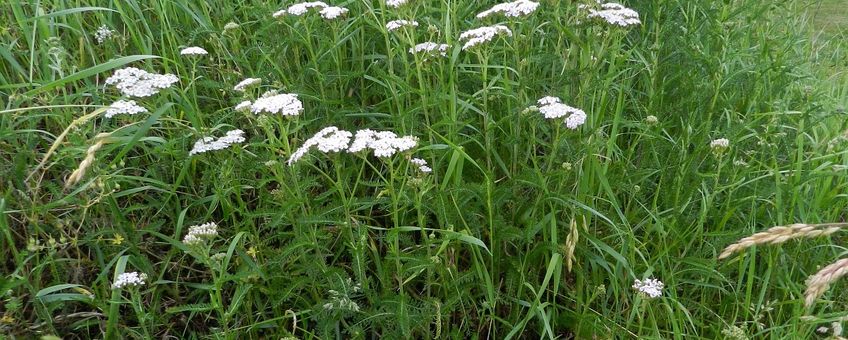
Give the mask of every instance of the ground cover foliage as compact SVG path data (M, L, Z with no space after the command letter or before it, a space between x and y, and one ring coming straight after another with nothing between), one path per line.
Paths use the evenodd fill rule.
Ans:
M838 338L848 307L844 279L845 237L840 224L844 219L848 173L844 76L822 74L844 66L844 49L838 39L811 44L803 2L679 0L626 1L640 22L610 23L597 2L541 0L534 11L477 16L498 3L487 1L346 1L297 8L292 1L13 0L0 4L0 271L0 332L11 338L359 338ZM461 33L495 24L507 28L470 46ZM130 97L114 86L128 79L147 86ZM740 241L721 261L722 250L757 231L796 225Z

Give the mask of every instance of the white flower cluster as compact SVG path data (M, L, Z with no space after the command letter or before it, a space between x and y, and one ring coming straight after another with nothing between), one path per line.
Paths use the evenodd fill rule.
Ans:
M416 45L409 49L409 53L414 54L423 53L429 56L433 56L440 55L443 57L447 56L447 50L450 46L446 44L439 44L431 42L425 42Z
M324 8L320 11L320 15L325 19L330 20L335 19L344 15L348 13L349 10L347 8L334 6L329 6Z
M492 40L499 35L503 35L512 36L512 32L508 27L501 25L496 25L492 26L486 26L462 32L459 39L466 42L462 49L465 50Z
M113 85L122 93L127 96L134 97L147 97L158 93L159 91L170 87L179 80L175 75L171 74L162 75L150 73L140 69L132 67L117 70L111 77L106 79L105 83L108 85Z
M650 298L656 298L662 295L662 291L664 287L664 283L656 279L649 278L643 281L638 279L635 281L632 287L642 294L643 294Z
M423 173L431 173L433 169L429 167L427 161L419 158L412 158L409 162L417 166L418 166L418 170Z
M146 282L148 277L145 273L131 272L126 272L119 275L117 279L114 282L112 286L115 289L121 289L127 287L134 287L144 285Z
M298 116L303 110L302 102L298 99L296 94L279 94L274 91L268 91L255 101L254 102L244 101L238 104L235 108L237 111L246 110L248 109L255 114L268 113L278 113L285 116Z
M334 152L340 152L346 149L349 145L352 134L346 130L341 130L334 126L330 126L325 128L318 132L310 138L299 148L291 155L287 162L290 167L293 164L303 157L312 147L316 147L321 151L325 153Z
M237 129L227 132L225 136L219 138L209 137L202 138L195 143L192 149L189 153L190 156L211 151L221 150L229 147L234 144L242 143L245 141L244 134L242 130Z
M118 100L110 105L110 107L106 110L105 117L110 118L114 116L119 114L123 114L132 115L140 113L149 112L145 107L140 106L133 100Z
M484 18L497 13L501 13L507 17L519 17L528 15L532 13L538 8L539 4L540 3L528 0L519 0L515 1L498 4L487 10L477 14L477 18Z
M218 225L214 222L210 222L199 225L190 226L188 232L183 239L183 243L189 246L193 246L201 244L207 240L214 238L218 235Z
M569 106L561 102L560 98L550 96L546 96L538 100L539 107L539 111L547 119L556 119L566 117L565 122L566 126L570 129L575 129L584 124L586 120L587 116L583 110Z
M417 146L417 139L412 136L408 136L398 137L394 132L388 131L376 131L367 129L357 131L353 142L348 149L348 152L354 153L369 149L372 150L376 157L390 157L398 152L403 152L411 149Z
M641 23L638 12L632 9L626 7L618 3L613 2L601 4L601 10L589 9L589 13L587 17L592 20L596 18L601 19L610 24L625 27L642 24Z
M234 107L234 110L239 111L250 111L252 107L252 102L250 101L242 101Z
M188 47L181 50L179 54L186 56L190 56L207 55L208 53L205 49L195 46L191 46L193 47Z
M403 27L418 27L419 25L420 24L416 21L412 20L393 20L388 22L385 26L387 30L391 32L399 29Z
M278 11L273 14L273 17L277 18L281 16L289 14L296 16L300 16L306 13L311 8L319 8L323 9L329 6L325 3L321 1L315 1L311 2L306 2L294 4L288 7L287 9Z
M234 86L233 90L236 91L240 92L244 92L249 88L253 86L255 86L261 83L263 79L259 78L247 78L242 81L236 85Z
M716 152L722 152L728 148L729 148L730 144L729 140L725 138L719 138L721 139L716 139L712 141L711 141L710 145L711 149Z
M386 5L395 8L397 8L407 3L409 1L407 0L386 0Z
M299 148L291 155L287 163L290 166L299 160L313 147L324 153L339 152L346 151L350 153L354 153L367 150L371 150L376 157L389 157L399 152L403 152L411 149L417 146L417 138L410 136L398 137L395 133L388 131L377 131L366 129L357 131L354 138L353 133L343 130L341 130L334 126L330 126L323 129L310 138Z
M97 30L94 35L96 40L98 44L101 44L107 40L113 37L115 33L115 31L111 29L107 26L105 25L101 25Z

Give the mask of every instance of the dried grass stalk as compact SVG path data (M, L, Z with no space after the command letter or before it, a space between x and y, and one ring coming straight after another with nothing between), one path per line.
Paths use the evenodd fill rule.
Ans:
M833 234L848 225L848 223L827 223L823 224L794 224L786 226L778 226L742 239L736 243L729 246L719 255L719 259L723 259L728 257L735 253L742 251L755 245L764 244L779 244L793 239L802 238L811 238Z
M65 187L68 188L78 183L85 175L88 168L93 164L96 159L95 156L97 151L101 149L104 145L108 143L108 138L112 133L101 133L94 137L95 143L89 147L86 153L86 156L75 171L66 179Z
M841 259L827 266L815 274L809 277L807 281L807 288L805 294L805 306L810 307L815 303L816 299L829 289L830 285L848 273L848 258Z
M574 253L579 236L579 234L576 220L573 217L570 222L570 232L566 239L566 244L565 242L564 248L566 263L567 272L571 272L574 259Z

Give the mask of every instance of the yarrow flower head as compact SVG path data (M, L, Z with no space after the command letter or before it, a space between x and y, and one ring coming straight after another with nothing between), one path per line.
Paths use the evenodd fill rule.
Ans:
M110 105L110 107L106 110L105 117L110 118L116 115L123 114L132 115L140 113L149 112L146 108L140 106L133 100L118 100Z
M218 234L218 225L214 222L210 222L199 225L190 226L188 232L183 239L183 243L190 246L193 246L201 244L208 240L215 238Z
M324 8L320 11L320 15L325 19L332 20L347 14L349 10L347 8L334 6L329 6Z
M387 23L385 27L389 32L394 31L404 27L418 27L419 25L420 24L416 21L412 20L392 20Z
M205 49L195 46L191 46L193 47L188 47L181 50L179 54L186 56L194 56L207 55L208 53Z
M398 137L395 133L388 131L376 131L368 129L360 130L356 132L355 136L350 132L343 130L339 130L337 127L331 126L321 130L308 140L289 157L288 164L290 166L299 160L313 147L324 153L338 152L345 151L352 153L356 153L362 151L371 150L376 157L384 158L389 157L399 152L403 152L411 149L417 146L417 139L412 136L408 136Z
M587 116L583 110L564 104L558 97L547 96L536 101L539 105L538 110L547 119L556 119L564 117L566 126L570 129L576 129L585 123Z
M439 44L431 42L423 42L425 43L420 43L409 49L409 53L414 54L425 54L425 60L429 59L426 57L431 57L439 55L443 57L447 56L447 51L450 45L444 44Z
M115 33L115 31L111 29L107 26L103 25L99 27L95 33L95 39L99 45L103 43L107 40L113 37Z
M417 139L412 136L407 136L399 137L394 133L390 131L376 131L367 129L357 131L353 142L348 149L348 152L355 153L366 150L372 150L375 157L381 158L390 157L398 152L403 152L411 149L417 146Z
M150 73L140 69L132 67L117 70L111 77L106 79L105 83L108 85L113 85L122 93L127 96L134 97L147 97L158 93L159 91L170 87L179 80L175 75L171 74L162 75Z
M272 15L276 18L288 14L296 16L300 16L306 13L309 9L314 8L319 8L323 9L329 6L325 3L321 1L315 1L311 2L305 2L291 5L287 9L278 11Z
M711 140L710 146L714 153L720 154L727 150L729 148L730 144L729 140L725 138L719 138L721 139L716 139L712 141Z
M242 101L242 102L236 105L234 109L236 110L234 111L246 111L244 112L250 111L252 106L252 102L250 101Z
M248 88L261 84L262 80L261 78L247 78L235 85L233 89L235 91L241 92L245 92Z
M303 157L311 148L315 147L324 153L339 152L346 150L348 148L352 134L346 130L341 130L334 126L330 126L323 129L305 141L305 143L292 154L287 162L290 167L293 164Z
M612 2L601 4L601 10L593 9L589 9L588 19L600 19L609 24L624 27L632 26L641 24L638 12L630 8L628 8L618 3Z
M641 294L650 298L656 298L662 295L662 291L664 287L664 283L656 279L649 278L643 281L638 279L636 279L632 287L636 290Z
M386 5L390 7L397 8L407 3L409 1L407 0L386 0Z
M146 282L148 277L145 273L131 272L126 272L119 275L117 279L113 282L112 289L122 289L128 287L134 287L144 285Z
M433 171L432 170L428 165L427 161L419 158L412 158L409 162L417 166L418 166L418 170L423 173L430 173Z
M189 156L207 152L225 149L235 144L243 143L245 141L244 134L242 130L237 129L226 132L225 136L219 138L209 137L202 138L195 143L192 149L189 153Z
M503 35L512 36L512 32L508 27L501 25L495 25L493 26L486 26L466 31L461 34L459 39L466 42L462 49L465 50L492 40L499 35Z
M250 109L254 114L267 113L275 114L276 113L286 116L298 116L303 110L303 106L301 101L297 98L297 94L279 94L275 91L268 91L261 97L251 104Z
M487 10L477 14L477 18L484 18L497 13L502 13L504 16L513 18L528 15L534 12L538 7L540 3L527 0L518 0L516 1L498 4Z

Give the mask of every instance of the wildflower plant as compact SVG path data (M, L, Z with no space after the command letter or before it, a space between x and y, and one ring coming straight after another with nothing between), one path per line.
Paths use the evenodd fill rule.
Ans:
M339 1L108 1L84 8L72 1L4 2L0 35L0 251L6 258L0 283L0 335L29 338L56 333L69 338L245 338L578 338L797 338L838 335L845 306L844 216L848 183L843 102L843 42L820 33L811 41L805 29L820 17L800 13L816 9L795 2L745 1L431 1L409 0Z

